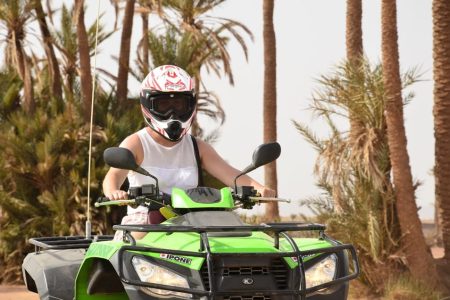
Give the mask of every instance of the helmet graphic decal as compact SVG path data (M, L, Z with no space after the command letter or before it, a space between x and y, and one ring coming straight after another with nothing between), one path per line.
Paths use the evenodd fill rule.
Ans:
M181 79L176 82L172 82L168 80L166 81L165 85L165 89L173 91L182 90L186 89L186 87L184 83L183 83L181 80Z

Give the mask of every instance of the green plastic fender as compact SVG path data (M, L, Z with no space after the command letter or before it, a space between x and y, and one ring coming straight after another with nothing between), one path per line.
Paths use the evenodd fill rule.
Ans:
M198 203L194 201L188 196L184 190L177 188L173 188L171 196L172 204L172 208L189 208L193 209L198 208L226 208L231 209L234 207L234 203L231 192L230 188L226 187L221 189L220 188L221 197L221 201L214 203Z
M91 244L82 263L77 275L75 282L75 300L127 300L128 298L127 293L109 294L102 294L88 295L87 292L88 287L89 275L94 260L100 259L108 261L110 264L109 260L120 248L123 244L123 242L109 241L103 242L96 242Z

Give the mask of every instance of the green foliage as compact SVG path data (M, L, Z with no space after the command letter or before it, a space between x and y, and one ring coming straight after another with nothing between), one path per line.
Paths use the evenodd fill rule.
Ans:
M26 241L31 237L59 235L77 235L84 234L84 223L86 219L89 128L79 113L80 109L57 111L52 109L55 99L47 101L38 101L39 106L32 117L19 110L0 117L5 120L0 124L0 150L3 154L0 159L0 205L2 215L0 221L0 261L8 266L2 277L6 281L17 278L20 272L20 266L24 255L31 250ZM96 103L96 114L98 118L93 131L91 190L91 198L95 199L101 195L101 182L107 170L102 158L102 154L105 148L119 143L128 135L142 126L142 119L137 105L130 105L130 109L119 112L114 109L117 105L116 100L112 95L106 95L100 89ZM94 232L102 233L111 232L111 224L105 222L106 210L93 210Z
M64 3L61 9L61 18L59 26L52 33L53 43L57 50L58 49L61 54L60 62L62 66L62 72L64 80L64 87L65 95L68 101L73 101L73 99L79 91L77 89L77 80L78 74L77 70L78 64L78 44L76 28L71 11L74 11L74 5L68 9ZM96 28L96 22L90 25L87 31L90 54L92 56L94 55ZM98 45L99 45L112 35L115 31L106 31L104 26L101 22L103 15L102 13L99 17L98 40Z
M0 71L0 117L2 122L3 117L10 115L8 114L13 111L19 107L20 97L19 93L22 87L22 82L16 73L11 69L8 69Z
M403 263L398 254L400 233L395 211L395 199L390 176L391 171L384 113L385 100L381 66L372 67L366 60L359 65L341 64L331 76L321 76L318 81L320 85L313 95L312 111L328 126L330 134L325 138L320 138L305 125L298 122L293 123L299 131L318 153L315 169L318 180L318 186L324 191L321 196L303 201L317 214L319 221L327 223L329 232L337 239L354 244L357 248L362 268L362 280L374 289L380 291L388 271L403 267ZM354 135L339 128L339 124L349 119L359 125ZM414 70L405 73L403 83L404 88L417 81L417 74ZM405 96L405 101L410 100L412 94Z

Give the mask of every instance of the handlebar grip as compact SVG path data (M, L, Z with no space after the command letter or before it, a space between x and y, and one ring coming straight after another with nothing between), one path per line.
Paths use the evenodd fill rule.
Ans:
M104 196L100 196L100 198L99 196L96 202L100 203L104 202L111 201L108 197Z

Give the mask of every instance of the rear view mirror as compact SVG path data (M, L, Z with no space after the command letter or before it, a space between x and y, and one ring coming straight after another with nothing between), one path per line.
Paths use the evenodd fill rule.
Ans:
M120 147L110 147L112 148L107 148L104 152L103 156L105 163L114 168L129 170L131 170L146 176L151 176L146 170L141 167L136 163L135 158L133 154L129 149Z
M276 142L269 143L263 144L257 147L254 152L252 159L252 163L243 170L234 180L235 184L235 190L236 188L236 182L239 177L252 171L261 166L269 163L275 160L280 156L281 152L281 146Z
M273 142L273 143L262 144L256 148L253 154L252 160L252 164L246 168L246 169L242 172L247 173L259 167L269 163L275 160L279 157L281 152L281 148L279 144L277 142Z

